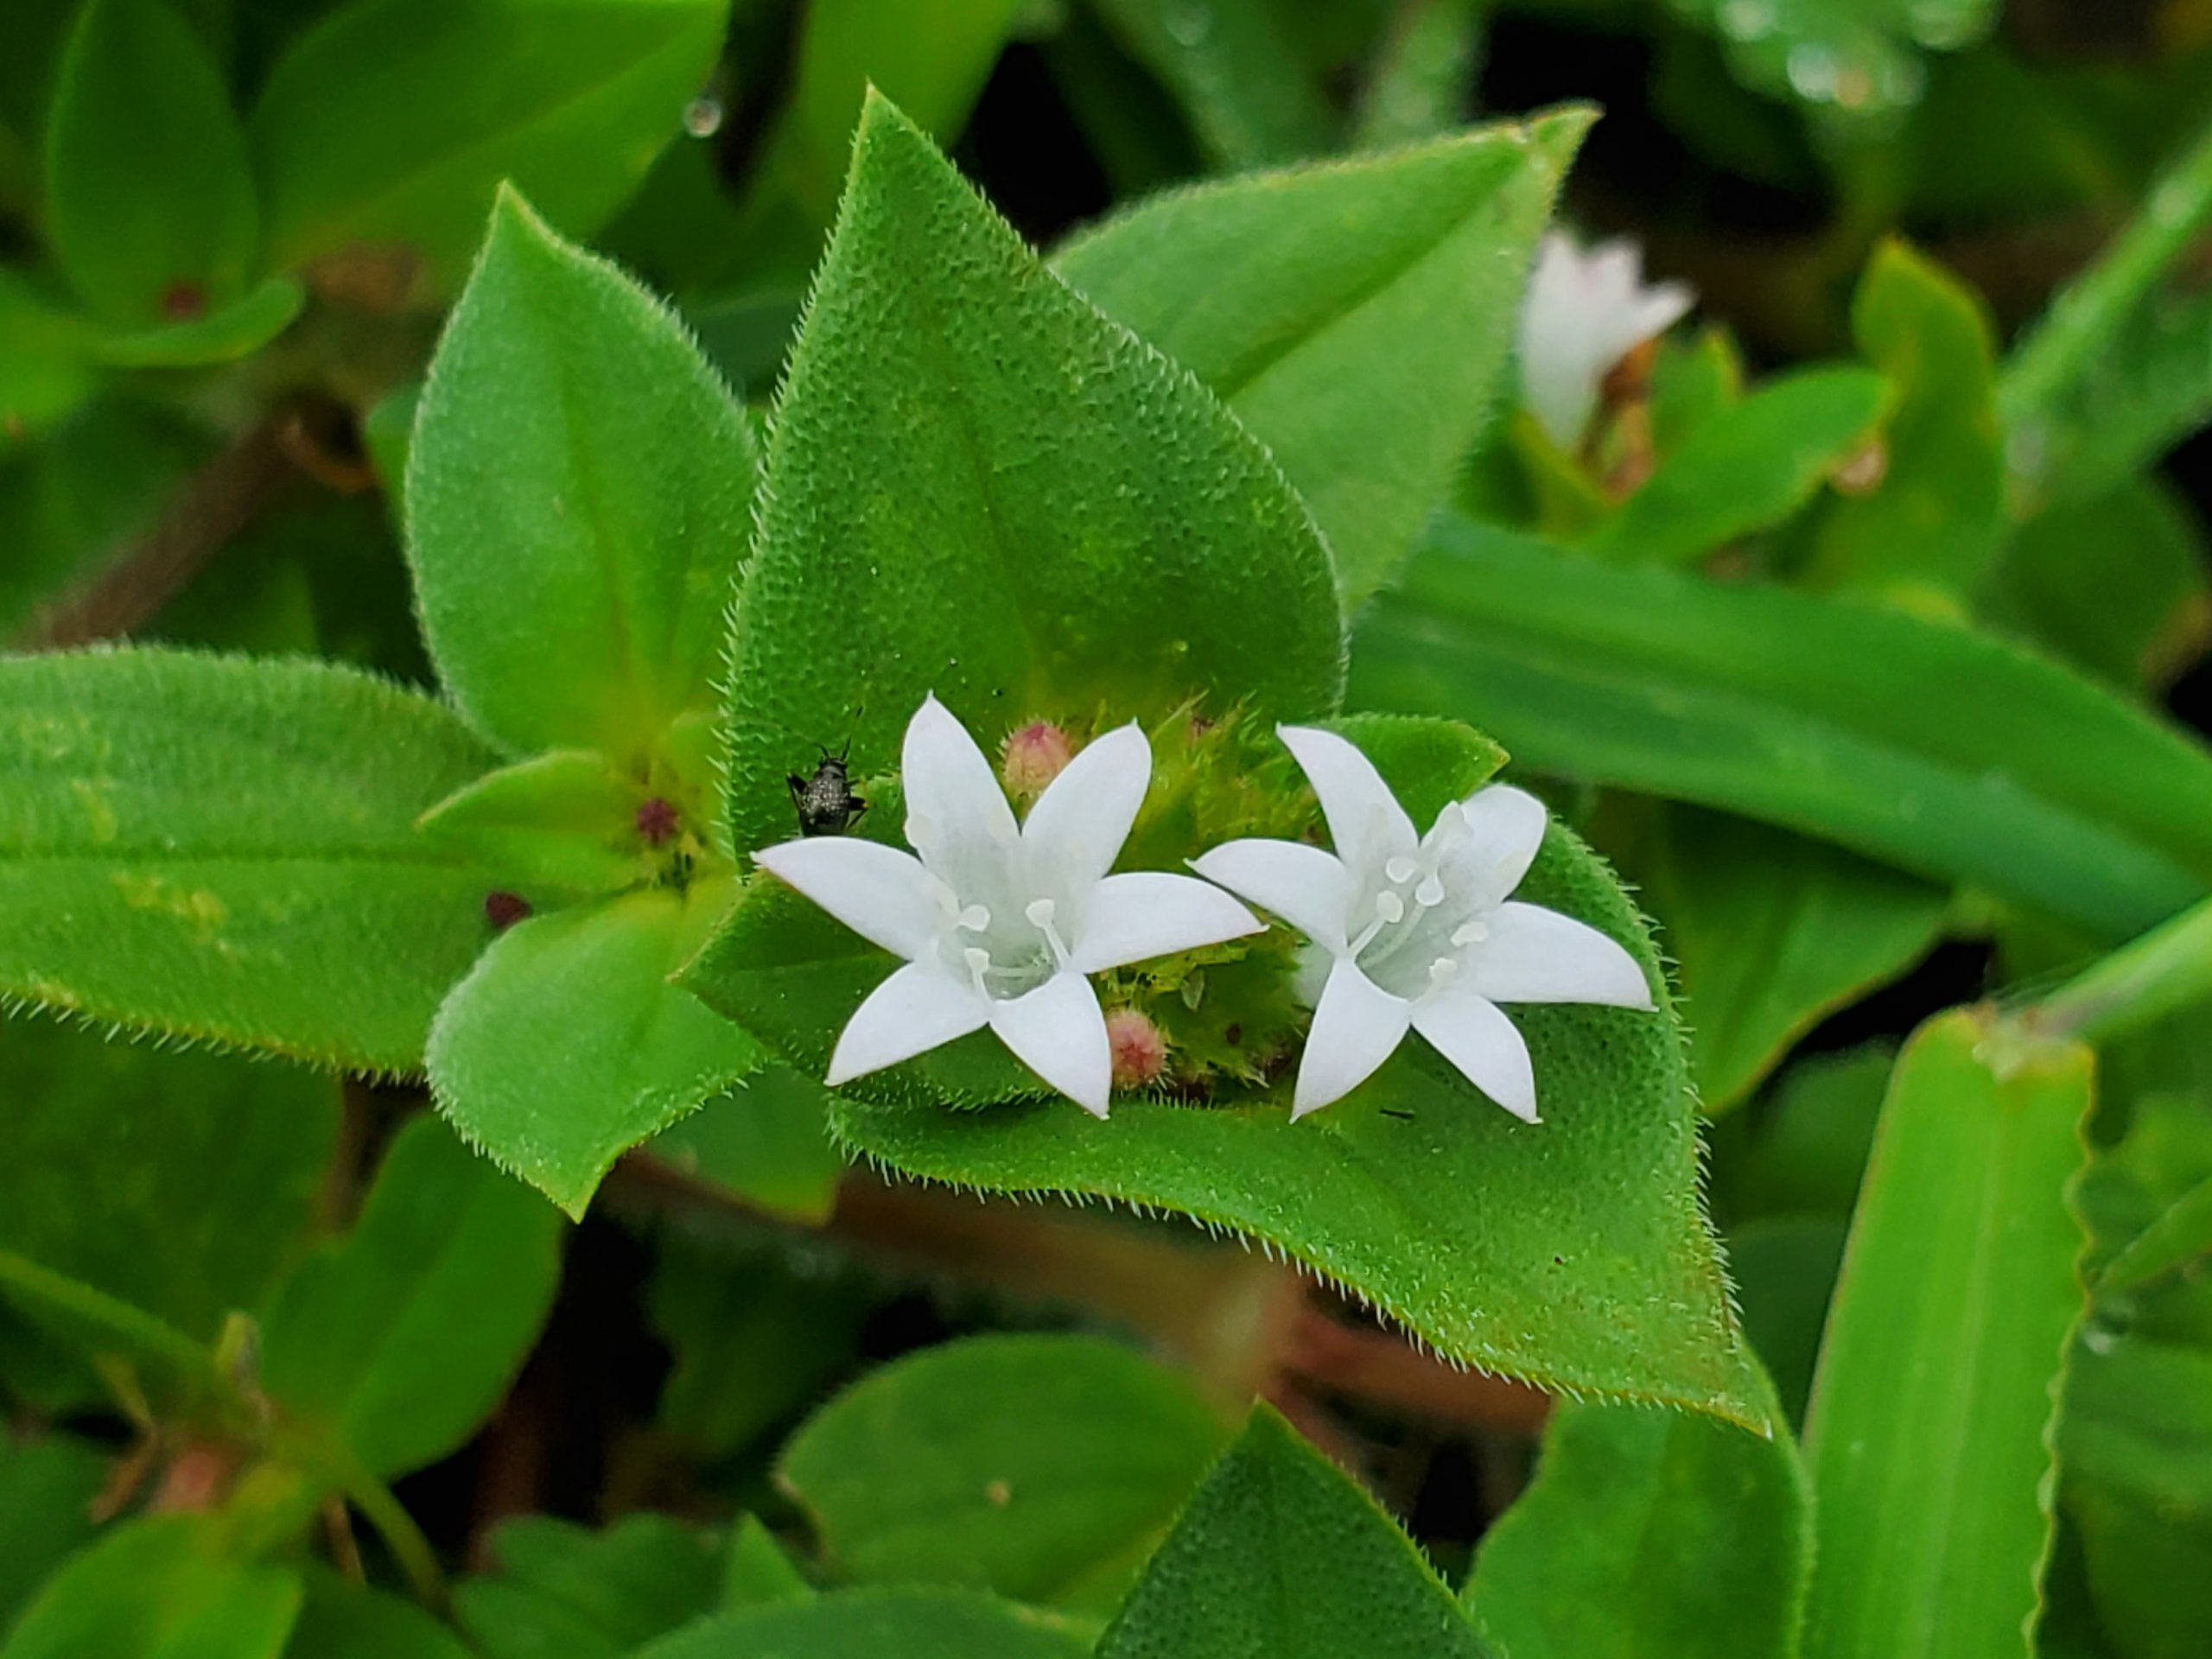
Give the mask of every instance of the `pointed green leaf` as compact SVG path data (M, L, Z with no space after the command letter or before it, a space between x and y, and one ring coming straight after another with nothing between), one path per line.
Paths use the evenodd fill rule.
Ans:
M428 1046L429 1071L440 1110L471 1145L579 1217L603 1175L621 1153L737 1083L761 1065L765 1052L753 1039L668 982L729 899L725 880L696 886L686 894L656 887L524 920L500 935L441 1009Z
M1694 1415L1624 1407L1561 1404L1548 1426L1535 1480L1484 1536L1464 1597L1478 1625L1515 1659L1778 1659L1795 1651L1812 1556L1812 1517L1796 1446L1786 1433L1770 1439Z
M244 289L257 245L257 208L245 139L217 67L189 24L164 0L93 0L83 8L59 71L45 143L48 232L62 269L92 310L116 323L141 327L224 304Z
M1581 544L1618 563L1683 564L1698 559L1752 531L1780 523L1804 505L1876 424L1890 396L1881 375L1855 367L1799 369L1711 412L1639 488Z
M434 1009L488 938L482 899L503 878L427 846L412 828L417 815L491 765L491 756L443 705L359 672L304 661L258 663L147 648L0 661L0 994L81 1017L365 1069L415 1070Z
M1085 1659L1090 1646L1077 1628L1052 1615L968 1591L861 1589L826 1595L812 1600L759 1607L700 1621L638 1650L630 1659Z
M214 1341L229 1311L256 1306L307 1233L336 1140L340 1107L336 1081L296 1067L207 1054L168 1053L22 1018L0 1027L0 1246L153 1313L205 1343Z
M1833 499L1812 531L1806 574L1817 586L1894 594L1956 596L1972 589L1993 555L2002 527L2005 463L1996 411L1993 330L1978 296L1954 276L1900 242L1878 249L1853 297L1852 332L1861 353L1888 377L1895 400L1885 433L1886 462L1879 482L1866 494Z
M854 172L776 414L760 530L739 611L729 686L731 832L741 850L786 837L792 828L785 773L850 739L856 775L881 771L923 695L1020 714L1099 706L1162 714L1194 693L1249 703L1280 718L1328 712L1340 681L1339 626L1326 554L1306 512L1262 448L1188 375L1101 315L1045 270L905 117L876 98L863 116Z
M588 893L619 890L649 880L655 860L640 836L637 814L648 792L597 750L555 749L486 774L431 808L418 823L429 843L481 858L513 871L516 878Z
M270 72L250 119L251 141L266 189L271 261L286 268L335 255L397 251L427 267L428 286L439 289L461 274L499 181L510 180L569 232L587 234L627 194L678 127L680 111L702 85L723 36L728 0L576 0L554 7L524 0L353 0L297 37Z
M1834 847L1731 816L1675 805L1656 812L1651 830L1623 860L1673 957L1692 1035L1693 1069L1704 1109L1715 1114L1738 1102L1818 1020L1901 974L1929 950L1942 926L1948 902L1945 891Z
M1899 1058L1882 1116L1821 1354L1804 1437L1821 1529L1805 1649L1808 1659L2019 1655L2040 1609L2039 1581L2051 1544L2054 1421L2062 1360L2082 1309L2082 1230L2068 1195L2084 1159L2083 1125L2091 1101L2091 1056L2079 1045L2036 1045L1980 1011L1944 1014L1919 1030Z
M1361 1654L1371 1659L1480 1659L1490 1651L1413 1544L1365 1492L1297 1436L1271 1408L1261 1406L1240 1438L1202 1483L1097 1647L1098 1659L1279 1659L1291 1654Z
M236 1559L221 1517L208 1513L140 1518L113 1529L70 1560L48 1583L0 1644L0 1659L267 1659L282 1655L302 1604L302 1580L294 1569Z
M497 1573L469 1579L455 1593L456 1616L486 1659L623 1659L645 1643L715 1609L722 1566L715 1536L658 1514L630 1515L601 1533L548 1516L524 1516L504 1522L489 1540Z
M2044 660L1967 629L1776 589L1722 585L1672 571L1611 569L1510 533L1451 518L1430 536L1399 588L1379 597L1363 619L1354 648L1353 706L1480 718L1523 766L1726 809L1821 836L1939 881L1971 881L2116 938L2141 931L2189 905L2212 885L2212 756L2201 743Z
M1154 198L1073 239L1053 257L1054 269L1096 305L1198 374L1268 446L1329 537L1346 605L1357 604L1389 576L1441 499L1489 409L1516 322L1528 263L1564 170L1589 122L1587 111L1573 110L1530 121L1478 128L1402 150L1205 184Z
M445 683L478 728L512 750L594 747L633 765L672 721L707 700L707 680L749 530L755 460L744 416L671 314L614 268L561 240L512 191L500 199L480 259L442 339L419 408L406 485L409 550L426 634Z
M720 1608L728 1611L810 1601L817 1594L776 1539L755 1516L742 1516L732 1529L725 1560L720 1597Z
M1223 1424L1185 1379L1113 1343L1084 1337L997 1335L929 1350L871 1374L817 1412L785 1447L779 1479L807 1508L832 1569L853 1582L983 1587L1021 1602L1104 1612L1114 1606L1228 1436Z
M544 1205L468 1152L442 1126L424 1117L410 1123L391 1147L353 1231L305 1261L276 1291L263 1319L263 1384L282 1414L334 1437L372 1476L385 1477L429 1464L461 1445L505 1391L550 1307L558 1268L561 1224Z

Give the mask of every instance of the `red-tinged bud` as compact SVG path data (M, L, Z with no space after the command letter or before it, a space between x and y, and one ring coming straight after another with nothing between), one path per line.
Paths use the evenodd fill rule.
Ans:
M1065 731L1050 721L1038 721L1019 728L1006 741L1001 780L1011 793L1023 798L1040 793L1073 758L1074 746Z
M1117 1009L1107 1014L1106 1024L1111 1057L1113 1085L1119 1090L1139 1088L1159 1080L1166 1068L1167 1044L1161 1032L1147 1015L1135 1009Z

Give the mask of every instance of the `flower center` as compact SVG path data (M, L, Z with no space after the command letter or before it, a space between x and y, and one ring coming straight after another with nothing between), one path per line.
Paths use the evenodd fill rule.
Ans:
M1006 902L995 907L972 902L962 906L948 891L943 900L946 925L940 948L947 965L993 1001L1010 1001L1043 985L1067 963L1070 955L1058 928L1058 907L1051 899L1038 899L1018 909Z
M1373 887L1363 908L1350 919L1351 957L1380 988L1409 1001L1443 988L1459 970L1459 953L1488 936L1489 926L1483 914L1468 903L1454 903L1438 865L1449 844L1391 857L1380 869L1381 885Z

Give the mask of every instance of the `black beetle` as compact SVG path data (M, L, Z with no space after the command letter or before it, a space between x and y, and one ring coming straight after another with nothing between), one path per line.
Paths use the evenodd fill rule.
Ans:
M824 747L812 777L787 773L787 779L803 835L809 836L844 833L868 809L868 802L852 791L848 765L849 746L834 755Z

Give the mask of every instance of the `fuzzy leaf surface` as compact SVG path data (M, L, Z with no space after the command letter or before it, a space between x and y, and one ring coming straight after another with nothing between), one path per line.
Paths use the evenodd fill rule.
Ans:
M793 358L770 441L760 532L738 613L728 690L729 826L741 851L789 836L792 815L785 775L849 742L855 776L887 771L912 712L931 690L971 722L998 710L1009 723L1039 712L1163 714L1192 695L1247 702L1276 718L1308 718L1331 711L1341 681L1341 639L1329 557L1308 513L1263 449L1188 373L1138 341L1052 276L906 118L878 97L864 111L850 182Z
M502 874L429 847L414 832L417 816L491 765L493 756L443 704L359 672L304 661L257 662L150 648L0 660L0 903L10 920L0 938L0 993L68 1015L340 1065L397 1071L418 1069L433 1011L489 938L481 901Z
M1072 240L1053 255L1053 268L1094 303L1196 373L1266 443L1328 537L1346 605L1356 605L1391 574L1446 492L1488 411L1516 325L1527 267L1563 173L1590 122L1586 111L1476 128L1402 149L1198 185L1147 200Z
M753 1038L669 982L727 901L728 881L699 884L685 894L653 887L522 920L499 935L441 1009L428 1046L429 1071L440 1111L474 1147L579 1217L607 1170L621 1153L735 1084L761 1065L765 1052Z
M1199 1487L1098 1645L1098 1659L1274 1659L1356 1653L1378 1659L1484 1659L1491 1651L1414 1546L1365 1491L1295 1434L1271 1408L1262 1406Z
M749 531L756 457L743 415L671 315L614 267L559 239L516 194L501 195L481 256L440 343L417 414L405 486L409 552L427 638L442 677L465 715L493 741L518 753L564 747L597 748L625 765L637 762L672 721L707 700L707 681Z

